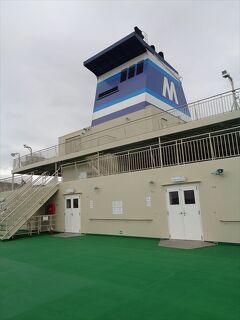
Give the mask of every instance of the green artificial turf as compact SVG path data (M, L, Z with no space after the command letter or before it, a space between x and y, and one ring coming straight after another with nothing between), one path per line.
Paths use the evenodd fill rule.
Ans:
M173 320L171 319L198 320L202 319L211 320L219 319L226 320L240 320L240 247L236 245L223 245L192 250L183 250L158 247L158 240L152 239L131 238L87 235L82 237L66 238L59 238L46 235L36 237L26 237L0 243L0 319L36 320L61 319L71 320L80 319L86 320L95 319L113 320L123 319L127 320L138 319L150 320L154 319Z

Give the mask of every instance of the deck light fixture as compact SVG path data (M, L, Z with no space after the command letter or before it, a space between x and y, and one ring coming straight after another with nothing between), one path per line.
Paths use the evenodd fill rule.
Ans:
M11 153L11 155L13 158L17 156L19 157L16 159L18 159L18 163L17 167L20 167L20 153L16 152L17 153ZM14 168L16 165L15 159L14 158Z
M172 176L171 178L171 182L175 183L184 182L188 179L184 176Z
M31 157L32 155L32 148L29 146L25 144L23 144L23 147L28 149L30 151Z
M18 155L18 157L20 157L20 153L11 153L11 156L14 157Z
M234 85L233 79L227 71L228 70L224 70L223 72L222 70L222 77L225 78L229 79L232 89L233 97L233 103L232 110L238 110L239 108L237 101L237 98L235 90Z
M20 162L20 153L16 152L17 153L11 153L11 156L14 157L18 156L19 164Z
M224 173L224 169L220 168L217 169L212 172L212 174L219 175L223 175Z

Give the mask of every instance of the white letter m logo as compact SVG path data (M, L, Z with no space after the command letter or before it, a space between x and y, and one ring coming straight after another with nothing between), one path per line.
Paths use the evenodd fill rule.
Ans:
M163 85L163 90L162 95L167 98L167 93L168 95L168 99L173 101L173 99L175 100L176 104L178 104L178 100L175 87L174 83L171 81L169 86L169 84L168 80L165 76L164 78Z

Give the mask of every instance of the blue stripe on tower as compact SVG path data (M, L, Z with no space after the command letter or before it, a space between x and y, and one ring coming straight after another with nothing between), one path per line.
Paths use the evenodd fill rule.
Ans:
M147 58L148 59L143 60L144 62L144 66L151 65L167 77L171 79L171 81L175 81L179 83L181 83L181 81L175 78L170 74L167 72L162 68L151 60ZM106 85L117 80L117 82L120 78L120 76L121 72L119 72L115 74L106 79L99 82L97 84L98 88L100 86Z
M107 96L101 99L95 101L94 110L95 111L100 109L98 108L103 105L108 103L108 105L112 104L115 100L120 99L124 96L131 95L133 91L134 92L138 90L141 90L146 87L146 70L145 72L123 82L112 82L102 88L101 89L97 88L96 96L100 95L98 94L117 86L118 86L119 91L114 93L114 94Z
M101 105L94 108L94 112L100 111L101 110L112 106L116 104L129 99L137 96L145 92L145 87L141 89L130 93L130 94L123 96L120 97L116 99Z
M151 63L144 69L144 73L138 75L133 78L128 80L121 83L110 83L106 86L104 86L104 90L97 88L97 95L102 92L106 89L109 89L118 84L119 88L119 91L113 94L99 100L96 100L94 108L94 112L98 111L125 100L129 98L133 97L148 90L156 97L159 99L161 96L161 100L173 107L184 105L186 105L186 101L181 84L180 82L175 83L175 86L179 104L178 105L174 102L162 96L162 92L164 75L158 71Z
M93 114L95 119L92 121L92 125L96 125L119 117L126 114L139 110L150 104L152 100L148 101L144 95L141 100L145 100L127 107L121 106L121 101L126 106L129 99L136 97L142 94L146 93L162 102L166 104L171 108L176 108L185 115L190 115L189 111L186 107L182 108L180 106L186 106L187 102L186 101L181 83L178 79L175 78L156 64L151 59L146 59L144 63L144 69L143 73L136 75L132 78L122 82L120 82L120 72L102 81L97 84L96 97L101 93L118 85L118 91L113 94L107 96L100 99L96 99L95 101ZM168 94L174 94L167 91L167 97L163 96L163 88L164 78L168 78L169 84L173 83L176 91L177 99L170 100ZM122 110L114 111L110 108L118 103L117 109L122 108ZM99 112L99 111L104 110L106 111ZM128 105L131 103L130 100Z
M149 103L145 101L139 103L123 109L116 112L114 112L99 118L92 121L92 126L100 124L110 120L112 120L114 119L130 113L135 112L142 109L146 106L150 104Z
M178 85L180 84L181 86L181 81L177 79L167 72L162 68L151 60L150 59L146 59L147 61L147 65L153 67L156 71L160 73L169 79L173 82Z
M147 88L143 88L143 89L133 92L129 95L119 98L108 103L104 104L100 106L94 110L94 113L103 109L108 108L118 103L125 101L129 99L137 96L143 93L148 93L159 100L160 100L172 107L175 108L180 107L176 103L160 95L156 92ZM111 112L110 109L109 112ZM185 105L184 103L183 105Z
M119 72L115 74L104 80L101 80L103 81L97 83L97 86L101 86L108 83L113 81L121 79L120 78L120 76L121 72Z
M159 95L159 94L147 88L146 89L146 93L148 93L159 100L165 103L174 108L179 110L181 112L185 114L190 115L189 111L186 107L186 104L184 104L180 106L164 97ZM181 106L186 108L182 108L181 110Z

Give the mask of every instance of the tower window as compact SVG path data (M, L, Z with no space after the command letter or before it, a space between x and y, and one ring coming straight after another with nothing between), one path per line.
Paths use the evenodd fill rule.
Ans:
M132 78L133 76L134 78L135 72L135 65L133 65L129 67L128 75L128 79Z
M104 97L112 94L118 91L118 86L116 86L106 91L99 93L98 98L99 99L104 98Z
M134 65L133 65L128 68L121 71L120 78L120 82L127 81L125 80L130 79L134 77L134 76L142 73L144 69L144 60L143 60Z
M142 61L137 64L137 69L136 73L137 75L143 72L144 62L145 61Z
M122 82L126 80L127 78L127 70L129 69L123 69L125 70L121 71L120 82Z

